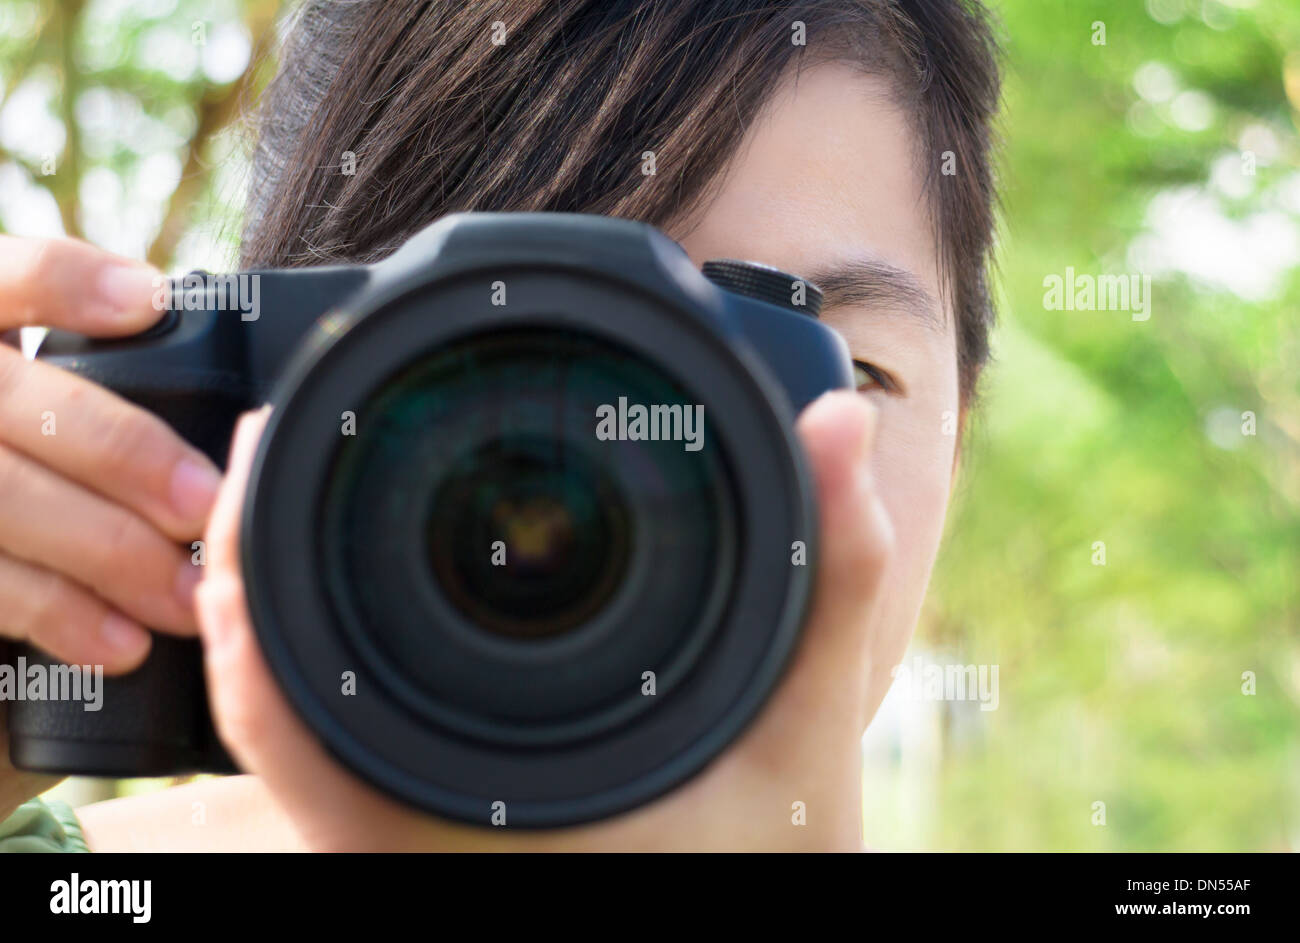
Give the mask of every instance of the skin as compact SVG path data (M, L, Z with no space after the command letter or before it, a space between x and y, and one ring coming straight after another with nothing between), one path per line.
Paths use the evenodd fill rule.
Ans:
M238 513L265 412L244 417L206 534L209 557L196 600L213 710L221 736L249 776L202 782L79 810L95 849L303 848L308 849L659 850L858 849L861 845L859 739L890 683L914 627L941 534L955 466L956 437L943 431L960 412L952 313L944 305L911 129L882 82L847 65L827 62L786 79L754 126L707 204L669 230L697 262L722 256L760 261L834 285L822 318L843 333L856 360L872 364L888 382L818 399L799 419L798 431L813 466L825 536L814 606L792 668L757 721L728 752L680 789L629 814L579 829L529 833L466 827L432 819L390 801L335 765L293 714L272 682L248 622L236 551ZM133 510L152 537L186 539L192 524L162 512L180 461L176 440L134 413L113 427L141 437L109 485L85 447L71 459L52 442L31 437L11 447L8 418L0 426L0 441L73 482L91 482L104 503ZM100 613L118 609L146 622L156 613L133 607L136 597L84 570L70 543L47 554L48 583L87 609L76 629L50 615L58 606L23 603L21 589L0 581L0 612L37 611L15 631L80 662L104 651L94 635ZM118 320L88 315L72 301L60 310L38 286L49 283L50 270L14 267L9 252L0 253L0 312L13 311L15 297L33 297L21 320L66 325L95 334L141 326L150 317L135 300ZM52 400L86 413L81 429L94 436L95 419L130 411L112 396L37 364L15 363L6 353L0 367L21 388L47 384L12 407L8 391L0 401L30 425ZM0 769L0 797L34 793L37 786ZM80 253L86 285L95 250L62 242L45 254ZM154 588L174 561L158 559L156 573L129 576ZM855 262L872 278L852 284L834 270ZM63 526L80 543L106 534L67 522ZM27 546L0 523L0 548ZM790 823L794 802L806 804L806 826ZM204 825L194 825L195 802L205 810Z

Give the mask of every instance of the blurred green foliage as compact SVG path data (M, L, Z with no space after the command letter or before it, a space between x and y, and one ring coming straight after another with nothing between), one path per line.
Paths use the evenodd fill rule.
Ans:
M868 767L867 841L884 849L1295 850L1300 847L1300 294L1300 3L1276 0L995 0L1007 51L999 295L1002 326L963 455L962 480L916 646L945 662L999 665L1000 707L985 713L951 703L933 707L935 750L918 752L904 724L889 761ZM241 165L236 138L222 132L267 78L275 0L0 0L0 226L19 233L62 229L164 264L221 267L233 259ZM1044 277L1076 272L1154 274L1150 320L1134 320L1126 312L1045 310ZM1246 672L1254 673L1255 694L1242 693Z
M1000 708L980 715L978 733L944 739L935 819L925 836L891 833L901 846L972 849L1189 850L1300 850L1300 272L1300 141L1300 4L1271 0L1230 4L1187 0L1003 0L997 4L1007 45L1003 227L1000 251L1001 328L964 459L963 480L917 642L956 662L1000 665ZM1044 277L1054 273L1140 273L1157 260L1150 320L1135 321L1125 312L1044 310ZM891 835L888 808L879 808L873 827ZM1093 802L1105 802L1106 825L1093 825ZM1255 696L1243 695L1243 672L1255 673ZM1105 46L1092 44L1098 21L1105 24ZM1105 566L1093 565L1098 541L1104 542ZM1202 247L1180 261L1179 242Z
M274 24L281 0L0 0L0 230L43 235L63 233L85 237L124 254L146 256L158 266L229 265L235 257L246 145L238 119L273 70Z

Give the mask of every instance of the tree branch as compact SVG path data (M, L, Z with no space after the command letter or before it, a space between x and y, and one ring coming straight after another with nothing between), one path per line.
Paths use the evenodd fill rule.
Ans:
M77 26L84 6L84 0L62 0L59 9L59 59L61 75L60 114L65 131L65 143L49 188L56 200L67 236L80 237L82 233L79 218L79 186L81 174L81 141L75 113L75 104L80 85L80 75L76 66L75 47Z
M160 268L165 267L189 224L193 208L209 177L210 171L203 161L203 152L209 141L236 117L252 89L259 67L269 54L274 37L274 20L279 7L279 0L262 0L252 6L246 25L254 39L247 66L238 78L230 85L209 91L199 102L196 128L185 148L181 179L168 201L162 224L147 253L148 261Z

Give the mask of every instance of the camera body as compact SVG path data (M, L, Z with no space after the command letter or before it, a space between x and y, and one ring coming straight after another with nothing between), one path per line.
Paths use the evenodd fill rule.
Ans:
M817 320L817 287L769 267L725 260L696 269L679 245L643 223L577 214L471 213L442 218L377 264L192 276L172 283L164 318L137 337L104 342L52 331L39 358L92 379L160 416L221 466L237 415L268 400L274 407L254 463L240 531L243 577L258 641L289 702L338 761L401 801L440 815L485 825L501 801L513 826L557 826L600 818L649 800L697 772L751 721L781 676L805 616L816 563L817 525L813 488L793 427L797 411L826 390L852 387L852 367L842 338ZM211 730L197 642L157 636L148 661L130 676L105 680L103 710L91 713L71 701L10 704L10 753L16 767L68 774L135 776L233 768Z

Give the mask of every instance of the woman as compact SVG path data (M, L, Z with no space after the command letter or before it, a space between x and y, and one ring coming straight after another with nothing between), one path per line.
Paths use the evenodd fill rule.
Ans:
M823 320L842 332L858 365L859 392L829 394L806 409L797 426L814 470L825 537L814 607L793 666L758 720L732 748L682 788L632 813L575 830L523 833L443 823L393 803L337 767L303 727L273 684L250 631L236 556L237 513L264 413L242 420L225 477L158 421L85 382L3 351L0 363L0 630L71 661L127 671L147 654L150 628L202 635L217 729L249 776L193 784L78 811L92 849L363 849L847 849L861 846L859 738L883 697L915 625L940 537L958 458L958 435L985 359L991 314L984 276L993 225L989 127L998 93L992 41L979 8L963 0L852 0L635 4L510 0L483 14L437 2L306 3L264 102L242 258L246 266L286 266L380 259L429 221L456 210L553 210L617 215L651 222L679 241L693 259L746 258L810 276L827 294ZM132 333L150 324L152 272L78 243L5 239L0 249L0 328L41 323L104 336ZM49 782L0 771L0 818ZM209 557L200 585L180 546L205 528ZM40 416L54 410L60 434L42 437Z

